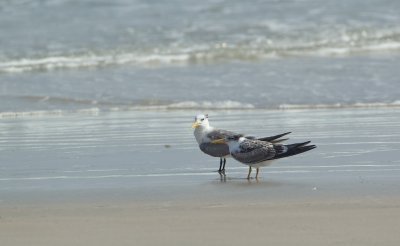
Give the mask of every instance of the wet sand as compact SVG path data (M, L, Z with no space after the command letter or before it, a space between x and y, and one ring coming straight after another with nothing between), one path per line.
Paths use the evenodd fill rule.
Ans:
M400 184L399 137L400 111L392 108L380 109L298 110L279 111L237 110L227 112L211 111L214 125L231 130L242 130L246 133L263 136L292 131L290 142L312 140L319 148L302 155L284 160L262 169L261 180L245 180L247 167L228 159L226 176L220 176L215 171L218 167L218 160L204 155L197 149L190 127L193 112L184 111L136 112L120 112L89 115L69 115L2 119L0 126L2 134L1 148L0 201L0 239L6 245L232 245L241 245L250 243L282 245L398 245L400 237L397 231L400 225Z

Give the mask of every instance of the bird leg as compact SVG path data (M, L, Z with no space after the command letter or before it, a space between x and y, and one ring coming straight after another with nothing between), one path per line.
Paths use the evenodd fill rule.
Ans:
M248 174L247 179L250 179L250 175L252 170L252 168L253 167L249 166L249 170Z
M222 170L222 165L223 161L221 157L220 159L220 164L218 172L221 172Z
M226 158L223 158L223 164L222 171L225 171Z
M259 169L259 167L257 167L256 170L256 179L258 179Z

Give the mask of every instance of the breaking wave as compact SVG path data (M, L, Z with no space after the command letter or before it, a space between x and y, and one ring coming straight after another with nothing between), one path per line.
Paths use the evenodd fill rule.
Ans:
M383 108L396 107L400 107L400 100L399 100L389 103L378 103L380 102L372 103L363 103L345 104L341 103L331 104L282 104L278 106L278 109L286 110L295 109L330 109L351 108Z
M142 66L183 65L223 62L233 61L237 60L242 61L250 61L281 57L300 56L343 56L360 53L396 51L400 51L400 30L385 30L369 33L362 31L356 31L352 33L342 34L338 37L334 38L314 37L314 40L304 41L298 41L285 38L282 40L273 40L266 37L262 37L256 40L239 43L195 44L191 45L187 44L181 47L165 47L164 49L158 48L153 52L145 53L129 50L120 51L112 50L107 50L94 52L90 50L72 55L55 55L43 54L36 57L28 57L17 59L4 59L0 60L0 73L10 73L30 71L42 71L62 69L97 68L95 67L114 66L128 64Z
M41 110L38 110L14 112L13 111L5 112L0 112L0 118L36 117L53 116L61 116L70 114L74 114L97 115L103 112L118 112L129 111L152 110L303 110L326 109L357 108L400 108L400 100L389 103L365 103L343 104L339 103L335 104L282 104L274 106L257 107L252 104L233 101L218 101L214 102L208 101L198 102L190 101L186 101L161 105L147 104L130 105L109 107L94 107L75 109Z

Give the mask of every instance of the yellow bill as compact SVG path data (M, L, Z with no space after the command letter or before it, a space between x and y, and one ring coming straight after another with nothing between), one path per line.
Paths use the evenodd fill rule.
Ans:
M195 122L192 124L192 128L194 128L194 129L200 126L200 123L199 122Z

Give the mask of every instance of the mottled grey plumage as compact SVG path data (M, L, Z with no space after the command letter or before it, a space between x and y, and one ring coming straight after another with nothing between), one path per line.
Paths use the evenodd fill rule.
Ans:
M258 178L259 168L270 164L272 160L286 157L302 153L310 150L315 148L315 145L308 145L310 141L299 143L287 145L277 144L256 139L249 139L242 137L234 136L225 138L225 140L229 146L231 156L238 161L245 164L249 166L249 172L247 177L249 180L252 168L256 166L257 170L256 178Z
M310 141L294 144L287 145L277 144L272 143L255 139L243 139L237 147L237 148L230 151L231 155L237 160L242 163L250 165L281 158L301 153L315 148L315 145L307 145Z
M237 160L243 163L248 164L253 164L261 162L266 160L273 159L276 154L275 148L274 148L273 144L269 142L265 142L258 140L247 139L240 143L239 148L237 151L231 153L232 156Z

